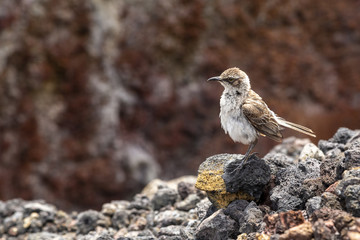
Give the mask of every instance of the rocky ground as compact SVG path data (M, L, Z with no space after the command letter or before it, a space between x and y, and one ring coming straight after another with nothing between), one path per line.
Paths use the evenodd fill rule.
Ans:
M119 240L142 239L289 239L360 239L360 131L340 128L330 140L320 140L317 147L305 139L289 138L269 152L263 159L268 166L270 178L257 201L234 200L226 208L218 209L207 198L205 192L198 190L194 187L196 177L188 176L166 182L159 180L153 181L130 201L114 201L104 204L101 211L90 210L78 213L67 213L42 200L28 201L16 199L0 203L0 239L96 239L100 240L115 239Z
M116 199L130 199L153 178L172 179L191 173L195 175L200 163L209 156L225 152L244 152L246 147L232 142L221 129L218 117L222 86L207 83L206 79L218 75L227 68L236 66L248 73L253 88L274 112L288 120L312 128L320 140L330 138L340 125L358 129L360 120L360 24L359 1L328 0L324 1L305 0L297 1L261 0L243 1L225 0L217 1L195 0L189 1L145 0L0 0L0 176L4 184L0 184L0 198L6 200L18 197L26 199L43 199L65 210L97 208L103 203ZM274 142L264 139L256 146L262 157L274 146Z

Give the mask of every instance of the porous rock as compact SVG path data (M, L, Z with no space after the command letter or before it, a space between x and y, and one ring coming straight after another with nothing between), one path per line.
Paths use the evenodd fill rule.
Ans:
M344 157L344 154L340 149L336 148L327 152L327 153L324 159L321 163L320 168L320 173L322 181L325 186L329 186L332 184L337 180L341 178L341 175L343 171L342 161Z
M100 225L101 226L107 227L110 225L110 221L101 213L93 210L89 210L79 214L76 221L76 225L79 233L83 234L87 234L91 231L95 230L96 226Z
M356 218L350 214L346 212L340 210L336 210L327 208L322 208L315 211L312 216L311 221L314 226L314 235L324 236L330 231L334 233L333 236L336 236L336 239L349 239L354 240L359 238L355 238L360 235L360 224L359 218ZM324 223L326 223L324 227Z
M255 198L245 192L241 191L235 192L237 193L227 191L227 187L222 177L224 173L224 168L226 163L233 161L237 159L242 159L242 155L230 154L219 154L210 157L205 160L199 167L198 172L198 177L196 182L195 187L200 190L206 191L208 197L213 204L218 208L225 208L228 204L234 200L239 199L251 200Z
M287 156L294 161L299 158L301 152L306 144L310 143L310 140L307 138L302 139L293 137L289 137L289 138L284 139L281 144L276 145L269 153L273 154L274 153L279 153L283 154Z
M359 200L360 192L360 178L349 175L348 177L341 180L337 186L335 192L340 198L342 200L345 202L345 206L347 210L354 214L354 216L360 216L360 198Z
M193 194L188 195L185 199L181 201L176 203L175 206L178 210L181 210L188 211L195 208L197 203L201 200L199 196L198 195L193 193Z
M269 165L271 171L271 175L276 175L279 170L290 166L294 164L294 159L288 156L283 153L269 152L271 153L266 154L264 158L265 161L267 165Z
M321 207L324 207L333 209L338 210L342 210L342 207L338 197L334 194L329 192L324 192L321 196Z
M227 192L236 193L240 191L248 194L258 200L263 192L265 185L269 182L270 178L270 168L265 162L265 161L259 158L255 154L250 156L246 162L239 168L237 164L241 163L243 156L239 158L230 160L225 163L224 168L225 168L224 173L222 177L225 183Z
M264 220L265 224L266 224L264 232L271 234L280 234L284 233L287 229L294 227L301 224L305 222L305 220L302 211L297 211L289 210L291 211L282 212L269 215L269 214L265 215Z
M321 208L321 198L320 196L317 196L313 197L307 200L306 205L305 203L306 209L308 216L311 216L314 211Z
M328 239L330 240L339 238L339 233L335 227L334 224L334 222L330 220L325 221L322 219L318 219L313 225L314 238L317 239Z
M302 150L299 157L299 161L303 161L307 159L308 158L313 158L318 160L321 161L323 160L325 156L324 154L315 144L311 143L307 143Z
M185 212L177 210L167 210L162 212L161 212L155 216L154 220L154 224L157 226L163 227L171 225L180 225L187 220L188 215Z
M346 210L352 213L354 216L359 217L360 217L360 185L351 185L347 187L344 193L345 202Z
M154 195L151 201L152 204L154 209L157 210L168 205L172 205L176 200L178 196L178 195L177 191L171 188L165 187L161 187Z
M344 168L345 170L349 170L356 167L360 167L360 139L354 140L356 141L351 142L348 148L344 153L345 154L344 163Z
M263 213L254 202L252 202L244 209L242 217L240 217L238 221L239 223L239 230L241 233L245 233L249 234L253 232L257 232L263 230L260 228L264 227L263 220L264 215Z
M204 220L198 227L196 235L196 239L200 240L217 239L227 239L236 238L237 234L238 234L239 230L238 231L239 226L235 220L234 220L229 216L228 216L224 213L224 209L220 209L209 217Z
M141 209L145 210L149 210L153 207L152 206L151 202L149 198L143 194L136 194L133 200L134 201L131 201L128 207L128 209L132 209L134 208L139 210Z
M351 130L347 128L342 128L344 127L340 128L339 128L332 138L331 138L328 140L320 140L318 144L319 148L326 154L329 151L333 149L337 148L343 152L345 150L345 146L350 139L356 134L356 131Z
M277 186L272 189L270 193L270 200L272 201L273 207L276 210L283 211L296 209L300 209L305 203L307 199L306 197L309 197L313 195L313 193L309 193L305 195L300 193L308 190L303 188L303 183L305 179L312 179L320 177L320 163L318 160L310 158L297 164L281 170L278 173L276 177L276 182Z
M313 233L312 226L310 222L307 221L297 226L291 228L287 230L281 235L280 234L279 240L289 240L287 239L296 240L311 240L313 237Z

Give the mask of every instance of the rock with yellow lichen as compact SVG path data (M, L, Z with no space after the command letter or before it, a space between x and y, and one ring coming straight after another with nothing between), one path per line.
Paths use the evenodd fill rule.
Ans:
M243 155L235 154L219 154L207 158L199 167L197 180L195 187L201 190L206 191L209 199L218 208L225 208L231 202L238 199L250 200L258 200L262 193L263 188L270 181L270 167L262 160L255 156L251 156L247 162L246 162L235 171L229 171L234 167L232 166L242 161Z

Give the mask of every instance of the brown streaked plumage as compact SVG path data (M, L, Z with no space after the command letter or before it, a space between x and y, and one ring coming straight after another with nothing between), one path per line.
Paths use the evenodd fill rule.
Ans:
M268 107L261 97L251 89L250 81L246 73L237 68L231 68L226 70L219 76L208 79L208 81L219 81L225 88L220 100L220 113L221 125L225 132L229 134L233 141L245 144L250 145L244 157L244 161L246 161L257 142L259 135L265 136L276 141L281 142L283 137L281 131L286 127L313 137L315 137L314 132L308 128L285 120L279 117L272 111Z

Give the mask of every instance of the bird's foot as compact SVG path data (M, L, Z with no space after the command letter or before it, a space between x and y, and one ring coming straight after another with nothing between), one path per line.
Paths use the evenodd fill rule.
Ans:
M238 159L230 164L229 165L227 169L227 170L231 175L238 171L240 171L242 169L248 158L248 156L244 156L242 159Z
M238 159L229 165L227 171L231 174L235 173L237 171L241 170L247 161L249 159L254 158L252 157L259 155L257 154L259 153L255 152L251 154L246 156L246 154L242 159Z
M259 153L255 152L251 154L250 154L247 159L253 158L254 156L259 157Z

